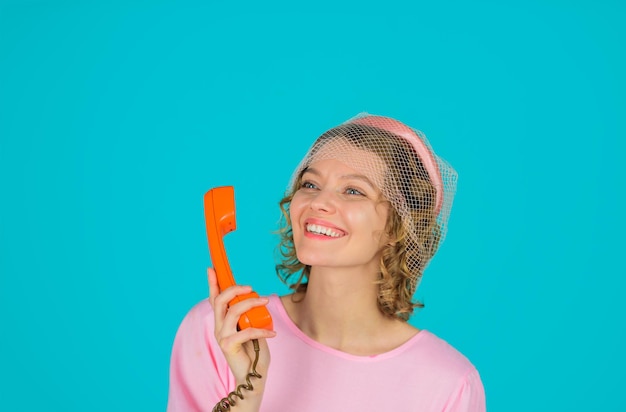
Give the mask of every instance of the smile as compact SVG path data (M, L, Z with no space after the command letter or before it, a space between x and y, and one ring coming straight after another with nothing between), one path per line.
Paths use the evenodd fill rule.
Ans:
M343 233L337 231L330 228L315 224L307 224L306 227L306 231L310 233L321 235L329 236L330 237L337 238L343 236Z

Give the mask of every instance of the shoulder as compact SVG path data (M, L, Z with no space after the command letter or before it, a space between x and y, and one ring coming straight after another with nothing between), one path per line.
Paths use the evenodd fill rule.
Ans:
M226 361L215 339L213 310L208 300L208 298L196 304L189 310L180 324L174 340L170 360L168 411L179 411L202 410L202 405L209 405L214 404L227 392L233 379Z
M174 342L174 351L181 350L191 345L192 347L204 346L213 344L214 318L213 309L208 300L204 299L193 306L186 314L179 325L176 334Z
M443 362L448 362L456 364L462 367L472 367L471 363L464 355L445 340L439 337L433 333L427 330L423 330L419 332L420 338L420 344L423 350L427 351L431 357Z
M426 330L422 330L418 334L412 349L415 360L419 362L421 369L428 371L431 376L439 376L449 381L459 380L476 371L474 365L459 351L443 339Z
M485 397L484 388L478 371L468 358L446 341L426 330L422 330L418 335L419 337L412 349L415 363L422 377L422 382L426 382L430 392L437 392L441 394L441 399L446 399L444 411L485 412Z
M194 322L201 321L207 318L213 319L213 309L208 299L203 299L194 305L187 313L183 321L183 322L188 321Z
M208 321L213 323L213 309L208 299L204 299L193 306L191 308L186 314L183 319L180 325L179 329L186 326L192 326L196 327L204 325Z

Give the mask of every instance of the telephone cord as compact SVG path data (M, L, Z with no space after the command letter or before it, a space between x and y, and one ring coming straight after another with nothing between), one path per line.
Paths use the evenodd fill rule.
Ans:
M241 390L252 391L254 388L251 382L251 378L255 378L259 379L263 377L255 370L259 359L259 354L260 350L258 340L253 338L252 342L255 353L255 358L252 365L252 371L246 376L246 383L238 385L235 390L229 393L229 395L218 402L213 409L212 412L225 412L231 410L231 406L235 406L237 397L241 400L245 399Z

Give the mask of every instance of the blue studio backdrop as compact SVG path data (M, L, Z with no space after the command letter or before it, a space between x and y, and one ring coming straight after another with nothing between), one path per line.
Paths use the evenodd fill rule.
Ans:
M424 131L437 151L457 169L460 175L448 236L426 273L416 296L427 304L410 322L446 338L477 366L485 384L489 411L626 411L623 371L626 367L623 252L623 193L626 115L625 3L617 1L433 2L284 2L144 1L0 0L0 411L154 411L166 409L169 354L177 326L187 311L208 294L205 271L209 263L201 196L212 186L235 185L239 229L225 238L235 277L264 294L287 292L274 274L275 228L280 215L277 204L298 161L320 133L362 111L394 117Z

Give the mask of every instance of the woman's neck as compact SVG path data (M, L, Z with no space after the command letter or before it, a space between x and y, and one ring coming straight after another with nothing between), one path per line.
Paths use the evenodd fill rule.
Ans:
M402 321L386 316L379 310L377 300L378 287L375 283L376 275L368 275L354 269L322 268L312 268L310 275L306 293L283 299L287 311L294 322L306 335L323 344L345 352L361 355L371 355L387 351L397 346L415 334L417 330Z

